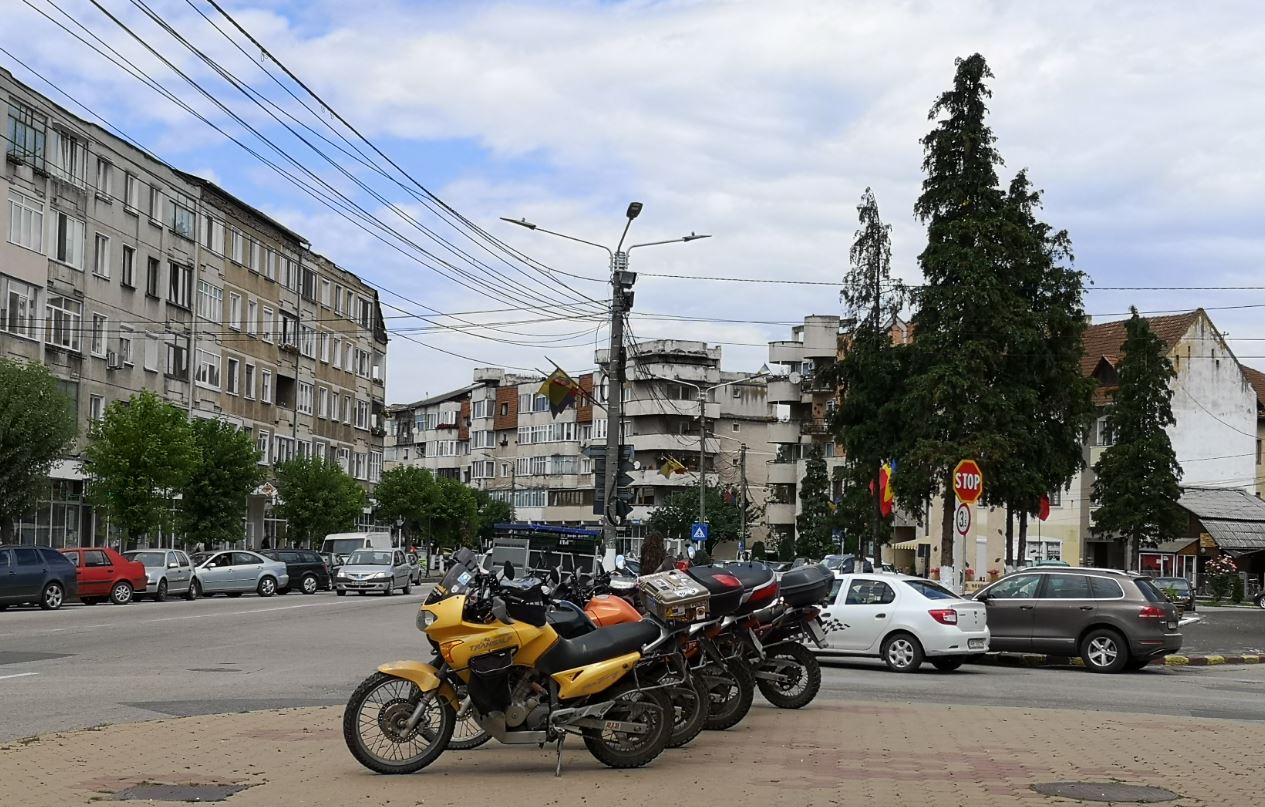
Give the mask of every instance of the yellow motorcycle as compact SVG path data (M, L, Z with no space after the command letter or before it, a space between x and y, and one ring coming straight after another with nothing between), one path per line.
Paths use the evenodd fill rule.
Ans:
M573 639L561 638L546 621L546 606L529 593L479 568L473 552L459 549L448 572L418 611L417 622L436 652L437 665L408 660L384 664L352 693L343 717L344 738L353 756L368 769L385 774L413 773L432 763L448 746L463 697L476 723L495 739L507 744L557 744L560 764L562 742L568 734L579 734L594 757L612 768L636 768L651 762L668 745L673 725L673 706L665 688L673 683L639 675L642 652L669 640L670 631L655 622L645 621L604 628Z

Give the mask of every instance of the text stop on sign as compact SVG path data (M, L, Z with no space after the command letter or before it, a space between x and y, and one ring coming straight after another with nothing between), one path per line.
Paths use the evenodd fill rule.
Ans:
M974 460L967 459L961 461L955 466L952 476L952 482L953 490L958 501L968 504L973 504L982 496L984 485L982 470Z

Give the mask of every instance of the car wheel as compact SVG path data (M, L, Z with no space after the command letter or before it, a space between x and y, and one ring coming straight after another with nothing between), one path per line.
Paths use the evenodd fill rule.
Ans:
M156 602L164 602L167 600L168 592L168 582L164 579L159 581L160 582L153 598Z
M201 584L195 579L190 582L190 584L184 596L187 601L192 601L198 599L201 595Z
M394 584L392 580L387 586L383 593L386 597L392 596L394 592Z
M117 605L125 605L132 601L133 589L130 583L124 581L120 581L114 585L111 591L110 598L111 603Z
M303 577L300 584L300 589L304 595L311 595L316 593L318 589L318 582L315 575L309 574Z
M42 592L39 604L40 608L44 610L57 610L61 608L64 602L64 589L61 583L54 581L48 583Z
M884 641L881 648L881 656L888 668L895 672L914 672L922 665L924 654L921 645L913 635L906 633L897 633L888 637Z
M402 590L403 594L407 596L411 594L412 586L412 581L406 583Z
M1081 641L1080 654L1087 669L1097 673L1117 673L1124 669L1129 659L1128 650L1121 635L1114 630L1102 628L1092 631Z
M270 576L265 576L259 582L257 589L257 593L262 597L271 597L277 592L277 584L276 579Z
M942 672L950 672L955 671L963 665L965 658L958 656L949 656L943 657L932 658L931 662L936 669Z
M346 595L347 594L346 590L337 590L335 591L336 595L341 597Z
M1261 593L1263 594L1258 595L1255 601L1257 607L1265 609L1265 593Z

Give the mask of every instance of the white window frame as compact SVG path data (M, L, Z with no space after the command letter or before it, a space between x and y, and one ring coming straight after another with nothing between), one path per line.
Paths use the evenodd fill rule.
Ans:
M265 342L272 343L273 338L274 311L271 307L265 306L261 310L261 337Z
M126 325L120 325L119 327L117 355L120 362L126 366L133 366L133 361L134 329Z
M314 396L312 383L303 381L299 381L297 390L296 401L296 408L299 413L310 415L314 413L313 400Z
M113 172L114 166L109 160L102 156L98 156L96 163L96 184L95 189L98 196L108 203L112 203L113 198L112 191Z
M268 465L271 451L271 435L270 431L263 429L257 429L256 433L255 449L259 455L258 465Z
M317 395L317 416L324 419L329 419L329 405L330 389L319 385Z
M86 232L86 223L63 211L55 211L51 217L53 231L50 240L51 251L49 256L52 260L82 272L83 266Z
M94 235L94 261L92 273L99 278L110 279L110 237L97 231Z
M165 373L169 376L187 381L189 377L189 337L175 335L169 335L166 341L166 356Z
M9 191L9 203L10 217L8 239L9 243L42 254L44 250L44 205L38 198L11 187Z
M90 347L91 356L105 357L107 351L108 329L108 319L104 314L94 313L91 316Z
M89 408L88 417L90 422L97 422L103 418L105 406L105 400L103 396L94 394L89 396Z
M126 211L135 215L139 213L140 183L138 177L130 172L125 172L124 204Z
M229 318L228 327L235 331L242 331L242 296L240 293L229 291Z
M257 367L254 362L246 361L244 365L244 371L242 392L243 398L252 400L255 398L256 388Z
M259 330L258 318L259 316L259 309L258 302L253 298L249 298L246 305L246 332L250 335L256 335Z
M267 368L260 368L260 400L265 403L271 404L273 391L272 386L272 381L273 375L271 370Z
M40 287L12 278L0 277L0 281L5 283L4 295L0 299L0 305L4 310L4 316L0 323L0 330L25 339L39 341L42 332L40 298L41 291Z
M240 375L241 359L234 357L228 355L225 359L225 390L227 394L235 396L240 396Z
M195 382L198 386L215 390L221 389L222 355L213 351L200 348L196 349L195 369Z
M83 310L82 303L62 295L47 294L45 304L46 316L44 341L48 344L74 351L79 351Z
M170 228L175 234L191 241L196 240L197 232L197 224L195 208L193 201L183 194L174 193L170 200L171 215L168 220Z
M167 302L187 310L191 310L193 306L193 296L194 288L192 267L173 261L169 261L168 274L169 281L167 293Z
M120 281L122 285L135 289L135 264L136 248L125 244L121 246L121 272Z
M204 280L199 279L197 283L197 316L206 321L222 325L223 317L223 288Z

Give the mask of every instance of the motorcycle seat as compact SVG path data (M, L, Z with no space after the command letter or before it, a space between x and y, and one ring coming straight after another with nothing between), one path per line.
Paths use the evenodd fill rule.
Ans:
M639 650L661 636L659 627L649 620L620 624L604 628L573 638L562 637L540 660L539 668L548 675L598 662Z
M574 607L568 607L569 603L547 612L547 621L562 638L574 638L593 631L597 628L582 610Z

